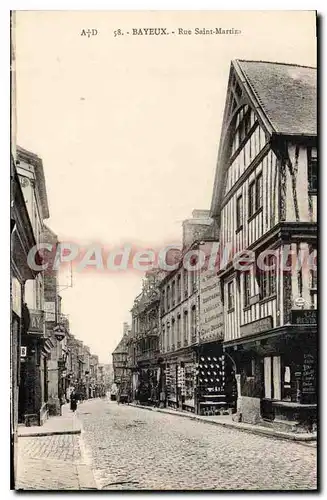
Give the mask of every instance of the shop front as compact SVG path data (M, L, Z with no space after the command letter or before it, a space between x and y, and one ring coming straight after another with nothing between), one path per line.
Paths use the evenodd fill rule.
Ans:
M181 411L186 411L196 413L196 379L195 375L196 365L196 347L189 347L182 350L166 355L165 364L165 385L166 405L171 408L177 409Z
M305 311L296 311L292 318L295 324L280 327L252 336L226 343L225 350L234 359L238 376L239 388L238 409L239 419L248 423L263 423L285 431L306 432L315 430L317 422L317 393L316 389L317 369L317 324L309 324L297 323L298 318L305 315ZM310 317L316 316L316 311L311 310Z
M136 385L135 397L139 403L147 405L159 406L160 397L162 382L162 368L153 361L151 364L143 365L139 366L137 377L134 377Z
M197 413L204 415L210 415L227 414L236 411L236 405L237 395L235 374L232 361L224 352L221 342L201 344L198 351L198 362L196 368L196 379L198 408Z

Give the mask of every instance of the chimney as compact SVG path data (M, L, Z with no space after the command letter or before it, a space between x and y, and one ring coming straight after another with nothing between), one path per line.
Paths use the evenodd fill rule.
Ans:
M207 237L211 237L213 233L213 219L209 217L210 211L208 210L195 209L192 213L192 218L188 219L183 222L183 247L186 248L190 246L194 241L204 239Z
M127 335L129 330L129 326L127 322L124 322L123 325L123 336Z

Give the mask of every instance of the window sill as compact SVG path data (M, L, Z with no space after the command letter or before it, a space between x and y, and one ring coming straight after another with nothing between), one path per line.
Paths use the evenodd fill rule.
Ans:
M244 306L243 309L245 311L247 311L251 309L251 304L248 304Z
M317 196L317 190L315 189L309 189L308 192L308 194L312 196L313 194L313 196Z
M237 234L243 230L243 225L240 225L235 231L236 235Z
M235 308L233 307L227 310L227 312L228 314L234 312L235 312Z
M257 215L263 211L263 207L262 206L258 208L253 214L248 217L248 223L249 223L254 219L258 216Z

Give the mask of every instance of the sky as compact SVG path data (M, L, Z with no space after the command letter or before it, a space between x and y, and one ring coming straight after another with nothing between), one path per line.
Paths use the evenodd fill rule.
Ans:
M17 144L41 156L43 160L50 214L46 223L58 234L60 241L70 241L83 246L95 243L110 248L120 248L124 243L145 248L179 242L182 236L182 221L190 217L194 208L209 209L210 205L230 63L234 58L284 62L316 66L315 14L311 11L224 11L164 12L20 11L16 18ZM130 311L135 296L141 291L141 272L125 271L108 273L98 270L84 272L73 269L72 286L64 289L70 281L65 270L59 277L64 313L69 314L72 333L90 347L103 363L111 362L111 353L121 338L123 321L131 321ZM143 36L126 35L134 29L159 27L176 32L180 28L193 30L191 35ZM194 28L216 28L241 30L241 35L195 35ZM97 35L89 37L80 35L84 29L96 29ZM119 28L125 35L113 36Z

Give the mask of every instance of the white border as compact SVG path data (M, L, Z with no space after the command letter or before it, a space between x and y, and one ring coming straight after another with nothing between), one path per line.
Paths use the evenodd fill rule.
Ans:
M1 450L2 475L1 488L2 498L15 493L9 493L9 482L10 466L8 453L10 444L9 433L10 426L9 419L9 389L8 385L10 369L9 360L10 303L9 290L9 243L9 178L10 166L9 97L10 93L9 76L10 39L9 32L9 10L316 10L323 18L326 10L326 2L321 0L314 2L302 1L292 2L284 0L277 0L273 2L243 1L230 0L226 3L220 4L214 0L196 0L180 1L163 0L138 2L123 0L92 0L75 2L70 0L44 1L21 1L2 1L0 7L0 52L1 70L0 107L1 111L0 158L0 201L1 205L0 214L1 243L0 248L0 276L8 279L1 279L1 328L4 341L4 346L1 366L2 396L1 428L3 435ZM320 329L323 352L320 358L321 364L320 385L322 406L320 424L324 425L323 417L326 399L326 391L324 387L324 374L322 370L326 357L326 343L322 341L325 330L323 316ZM321 32L320 53L321 93L324 88L323 70L325 59L325 41ZM327 176L322 174L325 169L325 165L321 164L320 189L320 195L327 192L325 185ZM322 196L321 211L321 229L325 229L324 218L325 209L324 204L324 196ZM320 110L320 124L324 124L325 112L325 105ZM322 129L321 146L326 143L326 132ZM321 239L322 257L325 241L326 229ZM324 478L324 464L321 460L320 478ZM322 261L322 270L321 277L325 282L326 274ZM321 436L327 436L325 431Z

